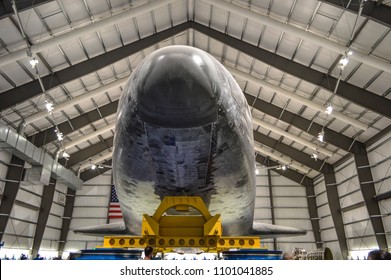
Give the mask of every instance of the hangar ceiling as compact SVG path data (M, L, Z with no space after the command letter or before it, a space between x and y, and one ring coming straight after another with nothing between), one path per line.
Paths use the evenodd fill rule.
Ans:
M260 152L278 162L289 161L293 170L311 178L317 176L325 163L334 164L348 155L354 145L363 144L389 130L391 112L390 89L390 20L387 16L391 9L387 1L364 1L361 12L359 1L318 1L183 1L67 1L16 1L16 8L7 1L2 1L0 33L1 52L0 61L1 119L16 129L25 123L25 135L34 143L54 155L64 149L70 155L69 160L62 159L62 163L76 172L81 167L88 168L85 163L112 151L113 129L100 129L114 124L117 101L126 79L142 58L160 47L175 44L191 45L209 52L229 69L243 90L252 109L256 144ZM45 101L53 103L54 109L50 115L45 108ZM342 71L340 61L346 55L350 61ZM57 141L55 126L65 137L62 141ZM33 69L28 61L37 58L38 65ZM334 108L330 116L324 111L330 104ZM319 133L324 133L324 142L318 140ZM83 136L85 141L73 142Z
M55 157L60 152L60 162L75 172L80 172L84 182L102 173L107 169L90 170L91 163L110 165L118 100L127 78L143 58L158 48L170 45L190 45L207 51L223 64L233 75L242 89L252 110L257 161L265 166L287 164L289 169L275 171L307 186L313 185L312 180L322 173L326 178L334 167L352 156L358 157L367 146L379 139L390 131L391 105L391 32L391 1L285 0L234 1L214 0L164 0L160 1L94 0L65 0L35 1L0 1L0 105L2 121L25 134L29 140ZM53 104L53 111L49 115L46 106L49 102ZM39 62L34 68L29 64L34 58ZM55 129L63 134L63 140L59 141ZM61 157L64 150L70 155L68 159ZM331 104L333 110L331 114L325 112ZM375 232L382 232L380 228L374 226ZM319 141L319 134L323 135L323 141Z

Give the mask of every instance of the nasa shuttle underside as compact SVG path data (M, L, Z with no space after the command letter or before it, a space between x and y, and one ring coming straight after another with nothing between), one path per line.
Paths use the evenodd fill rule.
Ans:
M120 223L81 228L74 231L79 233L104 235L123 234L140 235L142 217L144 213L152 215L164 196L201 196L212 215L221 214L224 235L259 235L264 238L280 236L306 234L305 230L253 222L255 197L255 164L253 144L253 130L250 110L242 91L230 73L215 59L204 51L189 46L171 46L157 50L145 58L130 76L121 96L117 113L113 158L113 175L118 197L123 215L124 223ZM170 214L176 215L174 210Z

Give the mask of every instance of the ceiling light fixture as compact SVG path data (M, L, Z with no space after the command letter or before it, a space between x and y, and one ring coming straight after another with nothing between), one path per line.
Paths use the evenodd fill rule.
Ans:
M306 173L310 172L310 169L295 162L291 160L278 155L262 147L254 146L255 151L256 151L272 158L273 159L277 160L282 163L280 166L285 165L292 169L292 168L297 170L303 173L304 174L308 174ZM278 168L278 166L274 166L271 168Z
M316 162L318 158L318 154L314 153L311 155L311 158L315 160Z
M62 157L66 159L69 159L70 155L71 154L69 154L64 150L62 154Z
M35 68L36 66L39 62L36 58L32 58L29 62L32 68Z
M344 69L347 65L349 61L348 57L346 55L342 57L339 62L339 67L341 70L345 70Z
M55 129L56 135L59 141L62 141L63 139L63 133L61 132L57 129Z
M321 153L328 157L332 157L333 156L333 152L325 148L321 147L314 143L306 140L299 136L293 134L283 129L278 127L277 125L273 125L264 121L262 121L254 117L253 118L253 123L254 123L281 135L297 142L311 149L316 150Z
M242 79L260 86L263 88L268 89L277 93L278 94L307 106L319 112L325 112L326 106L312 101L298 94L295 94L291 91L284 89L269 82L267 82L249 74L232 67L231 67L224 63L224 67L229 70L229 72L233 75L238 79ZM348 116L336 110L333 113L333 117L344 122L354 126L360 129L364 130L368 129L368 125L354 118Z
M333 109L332 104L331 106L331 102L326 109L325 112L325 113L329 115L332 113Z
M324 136L325 134L323 128L322 130L318 135L318 140L321 142L325 141L324 140Z
M285 171L287 168L287 166L285 165L281 165L277 166L276 170L277 168L277 170L281 170Z
M94 164L92 164L91 167L92 170L95 170L97 166Z
M52 114L53 108L54 110L53 103L50 102L46 100L45 101L45 106L49 114Z

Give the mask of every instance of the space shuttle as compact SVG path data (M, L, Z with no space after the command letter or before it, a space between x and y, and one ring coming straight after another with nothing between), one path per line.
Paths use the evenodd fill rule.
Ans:
M248 104L239 86L231 75L217 60L207 53L197 48L186 46L169 46L157 50L148 56L139 64L130 77L121 95L118 107L112 160L114 181L123 216L124 222L75 229L73 232L96 235L141 235L142 214L153 215L164 196L201 196L212 215L221 214L223 235L228 236L258 235L262 238L284 236L303 235L307 231L294 228L254 222L255 186L255 163L252 120ZM180 214L171 209L170 215Z

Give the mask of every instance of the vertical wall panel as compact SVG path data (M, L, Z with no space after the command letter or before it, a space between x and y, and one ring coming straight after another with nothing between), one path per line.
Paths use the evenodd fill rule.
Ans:
M111 169L103 174L85 182L81 190L76 191L74 207L66 244L64 249L65 255L72 251L84 249L91 249L103 244L103 237L98 237L85 235L75 234L72 229L89 226L93 226L106 224L107 220L108 207L110 196L110 188L112 183L111 176Z

